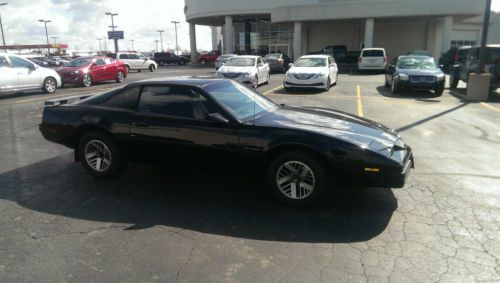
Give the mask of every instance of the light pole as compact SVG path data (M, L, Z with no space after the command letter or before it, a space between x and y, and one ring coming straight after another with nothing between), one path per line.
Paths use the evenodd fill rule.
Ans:
M155 43L156 47L155 52L158 52L158 42L160 41L156 40L155 39Z
M132 49L131 47L132 51L134 51L134 44L135 40L130 40L131 44Z
M56 49L56 39L60 37L54 36L50 37L53 39L54 46L53 44L54 49ZM58 50L58 56L59 54L59 48L57 48Z
M101 38L97 38L97 39L99 42L99 49L101 55L102 53L102 48L101 41L102 39Z
M114 16L118 16L119 15L118 13L106 12L105 15L107 15L111 17L111 21L112 25L108 27L112 28L113 36L114 37L115 37L115 28L118 27L114 25ZM114 38L113 38L115 47L115 52L118 52L118 39Z
M45 30L47 43L48 57L50 56L50 46L48 34L47 27L47 23L49 23L52 21L50 20L46 20L40 19L39 22L43 22L45 26Z
M165 30L158 30L156 31L160 33L161 48L161 52L165 51L164 50L163 47L163 43L162 34L164 31Z
M107 53L108 49L107 44L108 39L106 35L105 37L103 37L105 50Z
M1 14L0 15L0 28L1 30L3 43L4 51L7 52L5 39L4 34L2 21ZM0 6L4 6L8 4L9 3L0 3Z
M176 54L177 56L179 52L178 47L177 31L177 24L181 23L178 21L171 21L171 23L173 23L175 27L175 31L176 45Z

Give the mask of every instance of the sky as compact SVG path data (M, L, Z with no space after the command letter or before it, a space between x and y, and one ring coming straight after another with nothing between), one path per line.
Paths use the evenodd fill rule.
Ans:
M174 20L182 22L178 26L179 50L189 49L189 25L185 20L184 11L184 0L144 0L140 1L108 0L0 0L9 4L0 8L7 44L42 44L46 42L45 32L43 23L38 22L39 19L52 20L48 25L49 37L58 36L57 43L68 43L70 50L99 50L99 44L97 38L104 38L111 22L110 17L103 14L109 11L120 14L115 19L115 25L125 32L125 39L119 41L120 50L131 50L132 48L130 40L134 40L134 50L151 51L155 49L154 41L160 39L157 30L166 30L163 35L164 49L175 47L175 38L174 25L170 22ZM197 26L197 46L199 50L211 50L211 37L210 28L203 26ZM500 0L492 0L492 10L500 12ZM112 40L107 41L108 50L112 50ZM104 42L101 43L104 49ZM53 39L49 39L52 44Z
M52 20L47 24L49 37L57 36L56 43L68 43L70 50L99 50L99 42L96 38L104 38L107 34L111 21L110 17L105 15L107 11L120 14L115 17L115 25L118 26L117 30L123 30L125 34L125 39L119 41L120 50L131 50L131 44L130 40L134 40L134 49L142 51L153 51L155 47L155 40L161 40L157 30L164 30L163 37L164 48L175 48L175 33L173 20L182 22L178 25L178 32L179 50L190 49L189 36L189 24L185 21L184 10L184 0L149 0L135 1L111 0L0 0L0 2L8 2L8 5L0 7L0 11L4 28L6 44L45 44L46 40L44 24L38 21L39 19ZM203 50L211 50L211 37L210 28L203 26L197 26L197 48ZM113 49L113 41L109 39L107 43L109 51ZM54 39L49 38L51 45ZM104 41L101 42L104 50Z

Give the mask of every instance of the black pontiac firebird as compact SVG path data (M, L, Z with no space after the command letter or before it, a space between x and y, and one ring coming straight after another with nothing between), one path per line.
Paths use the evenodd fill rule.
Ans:
M95 177L111 177L117 175L129 161L174 163L188 160L194 164L216 161L230 168L253 162L263 169L266 183L279 199L289 203L299 205L309 204L320 198L330 186L342 179L360 180L363 185L393 188L403 187L407 176L413 166L412 152L396 132L375 122L345 113L323 108L302 108L279 105L252 89L233 81L221 79L178 78L140 81L100 95L72 97L46 101L40 131L46 139L75 149L75 160L80 161L85 169Z

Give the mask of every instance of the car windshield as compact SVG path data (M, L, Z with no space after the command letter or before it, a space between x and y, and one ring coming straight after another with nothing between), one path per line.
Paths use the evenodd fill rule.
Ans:
M67 66L72 67L79 67L89 65L92 61L91 59L85 58L79 58L81 59L76 59L68 63Z
M254 66L255 64L255 59L251 58L231 58L230 60L226 61L226 66Z
M229 112L235 116L239 121L247 121L264 112L270 112L280 107L269 99L258 92L237 82L231 81L224 81L222 82L208 85L205 89L215 100Z
M424 57L418 58L420 57L407 57L399 59L398 68L403 69L413 69L426 70L435 69L437 68L435 63L433 59L432 58Z
M297 67L326 67L327 65L327 59L325 58L299 58L295 63L294 65Z
M283 55L279 54L267 54L265 57L265 59L281 59L281 56Z

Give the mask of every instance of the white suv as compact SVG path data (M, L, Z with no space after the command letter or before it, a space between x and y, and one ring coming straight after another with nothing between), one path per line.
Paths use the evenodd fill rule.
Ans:
M386 52L384 48L366 48L362 50L362 51L358 60L358 70L385 70L387 63L387 57Z
M124 63L127 68L127 72L132 70L136 70L140 72L142 70L149 70L152 72L158 68L157 64L155 61L148 57L138 53L128 52L119 52L115 54L117 55L110 56Z

